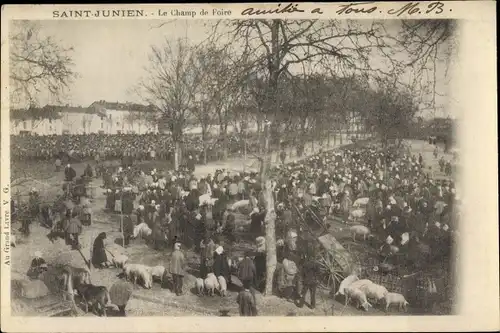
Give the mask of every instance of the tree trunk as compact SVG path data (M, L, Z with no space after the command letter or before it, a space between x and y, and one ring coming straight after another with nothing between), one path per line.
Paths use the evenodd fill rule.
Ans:
M266 215L264 220L265 224L266 242L266 283L264 295L271 295L273 288L273 278L277 263L276 250L275 227L276 214L274 208L274 200L271 186L271 182L268 178L268 172L270 168L269 143L270 139L270 128L266 125L264 130L265 134L265 147L264 158L262 159L261 176L261 180L263 187L263 193L266 209Z
M179 168L180 158L180 144L178 140L175 141L174 158L174 170L176 170L176 172Z
M262 122L260 118L260 116L258 116L256 120L257 128L257 136L258 154L261 155L262 155L262 145L261 141L262 139L261 135L262 129Z
M244 132L243 147L244 161L243 168L243 172L246 172L247 154L247 149L246 136L246 132Z
M225 130L223 139L224 153L224 160L226 160L228 159L229 151L229 145L227 131L227 126L225 126Z
M264 295L271 295L273 288L273 279L276 268L277 262L276 248L275 225L276 215L274 209L274 202L272 190L271 185L271 181L267 179L264 189L264 196L266 204L266 214L264 222L265 223L266 241L266 285Z
M207 129L204 127L202 127L202 132L203 150L203 162L206 166L207 162Z

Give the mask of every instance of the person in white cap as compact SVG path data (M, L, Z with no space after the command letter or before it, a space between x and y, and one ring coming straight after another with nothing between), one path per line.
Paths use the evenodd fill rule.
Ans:
M225 279L228 285L231 283L231 277L230 279L231 273L226 254L222 246L218 246L215 251L214 254L213 272L216 277L223 276Z
M42 257L42 253L39 251L35 251L30 267L27 273L27 276L31 279L37 279L43 272L47 270L48 267L46 262Z

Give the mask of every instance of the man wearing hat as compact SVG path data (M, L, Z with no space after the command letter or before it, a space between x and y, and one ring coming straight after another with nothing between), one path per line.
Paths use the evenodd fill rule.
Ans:
M255 265L253 261L250 257L250 252L246 250L244 259L242 260L238 266L238 277L243 284L247 283L248 285L253 286L255 285L256 279L256 269Z
M195 169L195 160L194 160L192 155L189 155L187 163L187 167L189 172L192 173L194 173Z
M204 238L200 244L200 261L201 259L200 268L200 275L202 279L206 278L207 274L211 272L213 267L213 255L216 248L216 244L207 232Z
M183 277L185 274L185 264L186 264L184 255L181 251L181 243L175 243L174 248L174 252L172 253L170 265L170 274L172 275L173 283L173 292L178 296L182 295L183 291Z
M81 234L82 230L82 225L80 221L77 217L77 213L76 212L72 212L72 217L69 222L66 228L66 236L70 244L72 245L72 249L79 249L80 246L79 241L79 235Z
M33 219L37 219L39 215L40 211L40 197L38 192L36 188L32 188L32 189L29 193L29 197L28 201L30 212L30 217Z

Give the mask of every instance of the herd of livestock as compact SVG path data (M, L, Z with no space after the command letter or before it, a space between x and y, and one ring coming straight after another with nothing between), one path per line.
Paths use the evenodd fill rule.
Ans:
M311 246L304 235L319 226L327 229L331 216L347 224L354 241L369 241L377 250L382 262L379 267L406 268L417 272L437 263L448 270L453 244L458 236L459 196L453 181L433 179L421 156L414 156L401 149L382 149L376 146L358 146L338 152L324 152L301 161L277 166L271 171L272 189L277 216L276 225L276 237L278 241L278 289L282 291L291 288L295 297L300 297L304 286L318 281L304 281L304 262L317 260L301 253ZM149 171L128 167L121 167L103 175L107 209L115 210L118 201L119 211L125 214L123 228L126 239L144 238L176 248L180 242L200 254L200 267L209 263L206 272L191 282L198 293L226 295L231 274L238 270L242 257L224 256L224 267L221 271L212 269L214 250L223 244L226 249L237 241L234 235L243 228L236 228L235 214L243 210L250 218L250 230L242 229L259 242L265 234L265 220L267 211L261 181L257 172L237 173L222 170L198 179L186 171ZM363 269L345 276L335 295L344 295L346 304L351 301L366 311L374 303L385 301L386 309L394 304L405 310L411 296L387 288L368 279ZM172 275L167 265L148 266L129 262L128 257L123 253L113 255L109 261L115 266L121 268L125 277L135 283L140 281L144 288L151 288L156 278L162 285L167 276ZM256 276L265 277L265 267L256 260L265 256L265 250L253 249L261 255L255 257ZM216 243L209 254L202 254L205 248L199 245L210 240ZM96 289L97 296L90 296L106 301L104 289ZM82 192L72 197L77 203L89 193ZM427 289L435 293L436 288L431 278ZM259 283L252 282L255 288L260 289ZM61 213L61 222L66 219ZM86 294L93 295L88 289Z

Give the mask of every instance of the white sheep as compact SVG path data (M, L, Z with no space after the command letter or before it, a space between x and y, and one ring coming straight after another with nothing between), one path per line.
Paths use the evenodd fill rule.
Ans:
M356 241L356 235L363 236L363 240L366 240L367 238L367 237L371 236L371 233L368 227L360 225L355 225L349 228L351 232L353 237L353 241Z
M165 272L165 268L164 266L158 265L159 266L150 267L150 271L152 278L158 278L162 284L163 282L163 277Z
M204 283L203 279L199 278L197 278L195 284L196 289L199 296L200 296L204 294Z
M367 197L362 197L364 198L359 198L355 200L352 206L354 208L359 208L367 205L369 201L369 198Z
M148 267L144 265L140 264L126 264L123 269L126 276L129 281L131 278L135 286L138 277L142 279L144 288L149 289L152 287L152 276Z
M357 308L358 308L362 307L366 312L372 306L367 300L367 298L364 292L357 288L353 288L351 285L351 287L347 287L344 291L346 296L345 299L345 305L346 305L352 300L356 300L357 302Z
M126 264L128 260L128 258L126 255L120 254L113 257L112 256L111 263L117 268L123 268Z
M231 206L231 210L234 211L235 211L241 208L246 207L250 205L250 200L241 200L236 202Z
M219 276L217 279L218 281L219 289L218 287L219 292L222 297L225 297L227 293L227 285L226 280L223 276Z
M363 279L352 282L352 284L348 287L356 289L360 289L367 285L374 284L371 280L366 279Z
M345 288L349 287L352 283L359 280L358 276L354 274L348 276L341 282L338 290L334 296L341 295L345 295L344 290L345 292Z
M398 293L394 293L390 292L392 293L387 293L384 298L386 303L386 309L385 309L387 312L391 304L396 304L399 306L399 310L403 310L406 311L409 304L403 295Z
M149 237L152 233L152 231L146 223L143 222L138 225L134 227L133 234L133 238L142 237L140 238L145 238Z
M383 286L373 283L372 284L368 284L361 287L359 289L365 293L368 298L376 301L377 303L383 299L388 292L388 290Z
M355 222L360 219L361 219L366 215L366 211L363 210L358 208L350 212L349 216L351 220L355 221Z
M219 285L218 281L216 277L213 273L208 273L207 277L204 281L204 285L208 295L213 296L215 292L216 289L219 289Z

